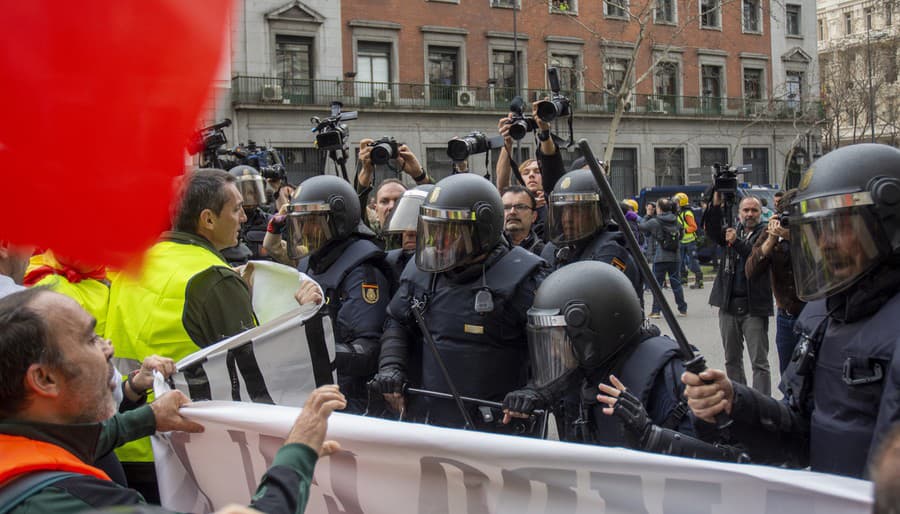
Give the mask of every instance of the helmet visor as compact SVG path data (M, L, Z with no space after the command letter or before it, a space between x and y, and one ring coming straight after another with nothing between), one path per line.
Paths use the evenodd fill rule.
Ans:
M473 235L474 223L463 221L449 221L444 219L420 216L417 226L416 253L416 264L419 269L426 272L439 272L446 271L463 264L474 254Z
M556 310L530 308L528 312L528 322L526 330L533 374L532 381L537 388L548 386L578 366L571 341L566 332L565 318Z
M329 221L329 212L291 212L288 217L287 234L288 239L287 246L289 256L293 259L299 259L308 254L314 252L326 244L333 236Z
M550 228L550 238L555 244L575 242L587 238L596 232L598 228L602 226L602 221L599 209L599 199L597 194L561 195L552 194L548 212L548 221Z
M404 193L388 216L383 228L383 232L390 233L399 233L417 230L417 222L420 208L424 203L427 193L425 190L409 190Z
M266 203L265 187L265 183L260 175L250 175L238 178L238 187L242 195L244 207L256 207Z
M792 263L798 297L805 301L817 300L844 290L882 261L878 241L884 239L880 237L878 224L868 207L859 206L802 212L808 201L795 205L790 219Z

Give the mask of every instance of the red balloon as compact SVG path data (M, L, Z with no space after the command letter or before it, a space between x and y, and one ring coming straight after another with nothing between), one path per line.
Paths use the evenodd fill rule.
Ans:
M174 196L173 180L184 172L184 148L210 92L212 81L221 59L229 57L223 49L232 2L219 0L81 1L27 0L4 3L0 34L0 99L4 119L0 126L0 167L4 190L0 239L15 244L40 246L83 262L121 266L143 252L170 224L170 205Z

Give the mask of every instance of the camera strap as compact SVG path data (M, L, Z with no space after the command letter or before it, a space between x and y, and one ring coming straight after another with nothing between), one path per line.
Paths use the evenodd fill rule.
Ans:
M525 184L523 177L521 175L518 163L516 162L511 153L508 153L509 157L510 167L513 174L520 185L524 186Z

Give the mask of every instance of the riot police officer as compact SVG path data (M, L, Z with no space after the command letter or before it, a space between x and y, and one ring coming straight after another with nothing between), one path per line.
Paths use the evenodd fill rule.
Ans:
M298 187L288 208L287 224L288 252L293 260L302 257L297 268L317 281L325 292L325 311L331 319L336 343L336 355L335 364L342 393L348 398L347 412L360 413L366 411L368 404L366 382L376 370L379 341L391 292L391 272L384 259L386 254L371 240L374 236L361 232L360 207L356 193L350 184L337 176L323 175L309 178Z
M608 263L625 273L632 284L637 298L642 299L643 285L639 270L625 247L625 240L617 225L610 222L609 206L602 201L599 188L590 170L585 168L566 173L558 180L549 197L548 233L550 238L541 255L555 270L571 263L586 260L594 260Z
M266 203L266 186L263 177L256 168L246 165L237 165L228 172L237 179L236 184L243 197L243 206L247 219L241 226L238 245L226 249L221 252L231 266L245 265L249 260L268 260L263 244L270 216L263 208Z
M532 253L519 247L510 248L501 238L503 227L503 205L497 189L484 178L471 174L456 174L439 181L421 207L417 233L415 266L407 265L400 279L400 286L389 306L379 361L379 372L371 385L399 410L405 408L404 385L408 382L423 389L446 393L450 392L434 353L424 346L423 335L425 331L432 335L442 361L461 395L499 402L508 392L523 386L526 381L528 357L525 341L525 312L532 302L534 292L547 272L545 262ZM408 414L410 418L442 426L462 427L464 418L453 401L413 396ZM508 428L499 423L500 412L468 403L466 408L477 430L504 431ZM413 309L417 309L425 323L418 323Z
M801 337L781 384L784 400L778 401L728 379L722 371L708 370L699 376L687 373L683 376L691 410L705 422L723 410L735 420L728 435L746 445L754 461L783 464L862 478L875 447L900 416L900 340L897 334L897 320L900 316L900 150L883 145L861 144L840 148L817 160L803 176L790 210L791 250L797 295L808 303L797 321ZM697 425L706 437L722 437L704 422Z
M427 184L405 191L389 214L382 227L382 235L388 237L399 238L398 247L388 251L386 259L394 272L394 278L398 280L407 264L415 253L416 245L416 234L419 211L427 196L434 188L434 184Z

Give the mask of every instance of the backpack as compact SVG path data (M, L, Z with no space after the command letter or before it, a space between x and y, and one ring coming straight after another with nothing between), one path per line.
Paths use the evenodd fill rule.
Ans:
M668 251L678 251L682 237L682 229L677 223L671 224L665 224L660 221L661 230L659 243L662 249Z

